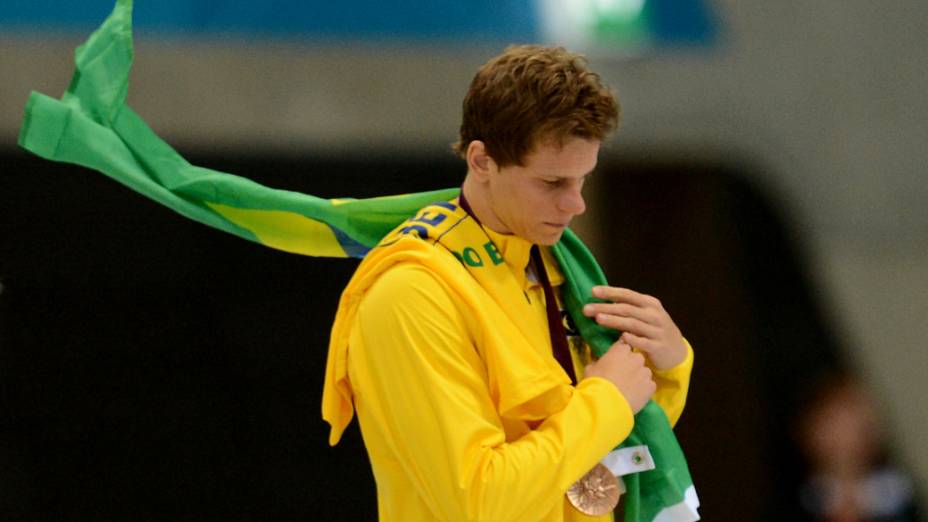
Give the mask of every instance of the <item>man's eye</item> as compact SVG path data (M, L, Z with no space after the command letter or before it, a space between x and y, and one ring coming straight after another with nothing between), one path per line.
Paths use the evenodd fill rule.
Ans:
M543 180L543 181L547 186L552 187L556 187L560 186L561 182L561 180L557 179L553 180Z

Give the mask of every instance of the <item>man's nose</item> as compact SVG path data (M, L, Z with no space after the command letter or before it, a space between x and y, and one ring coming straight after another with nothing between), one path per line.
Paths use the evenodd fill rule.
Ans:
M559 209L575 216L585 212L586 206L580 187L570 187L560 198L558 203Z

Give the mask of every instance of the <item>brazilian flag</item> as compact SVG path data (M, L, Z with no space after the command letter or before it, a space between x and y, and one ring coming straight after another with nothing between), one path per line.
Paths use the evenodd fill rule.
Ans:
M238 176L192 165L156 135L125 102L133 56L131 25L132 0L118 0L113 13L75 53L76 69L71 84L60 101L33 91L28 100L19 139L20 146L50 160L77 164L103 173L136 191L192 219L273 248L304 255L332 257L361 257L395 226L429 203L453 199L459 189L366 199L324 199L301 193L270 188Z

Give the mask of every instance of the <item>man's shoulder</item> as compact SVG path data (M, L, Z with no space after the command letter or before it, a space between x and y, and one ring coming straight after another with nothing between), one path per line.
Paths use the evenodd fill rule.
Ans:
M397 322L420 321L427 318L429 322L441 322L451 324L462 324L467 306L461 306L461 298L453 282L448 280L447 274L437 272L422 264L403 262L392 266L380 273L361 299L359 305L359 317L362 321L375 315L386 321L388 317Z
M372 287L376 287L402 292L443 289L447 287L447 275L435 270L424 264L410 261L405 261L391 266L380 273Z
M414 214L396 227L382 239L376 248L388 247L404 239L414 238L433 244L438 243L440 239L454 229L461 220L465 219L466 215L454 201L438 201L421 208Z

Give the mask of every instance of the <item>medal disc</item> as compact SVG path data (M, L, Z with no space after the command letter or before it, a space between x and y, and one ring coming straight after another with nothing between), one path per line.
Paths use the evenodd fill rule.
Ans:
M618 480L606 466L601 463L598 464L569 488L566 494L569 501L578 511L590 516L601 516L613 510L618 504L620 494Z

